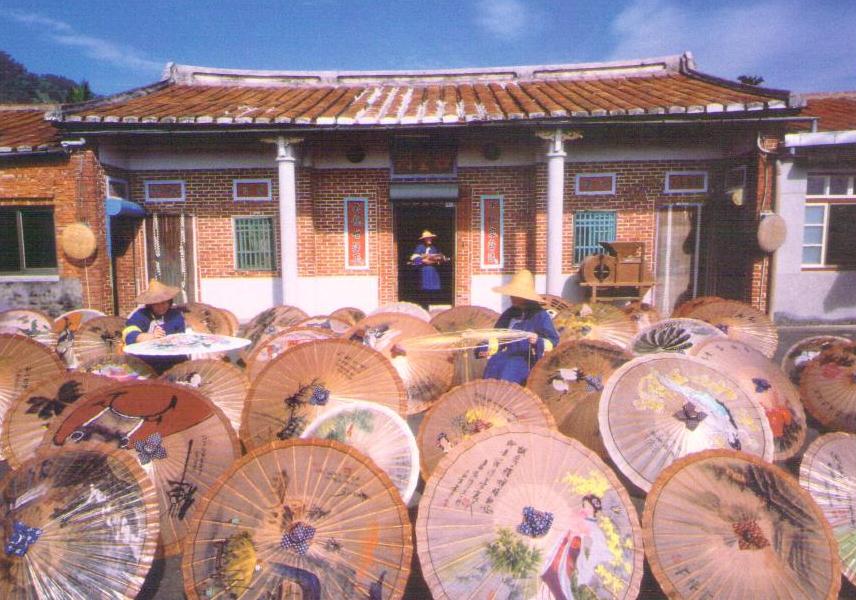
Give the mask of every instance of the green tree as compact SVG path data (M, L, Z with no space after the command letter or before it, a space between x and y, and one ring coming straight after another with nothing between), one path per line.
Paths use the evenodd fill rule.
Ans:
M92 92L88 81L84 79L79 85L77 85L70 90L67 97L67 102L75 103L87 101L94 98L94 94Z

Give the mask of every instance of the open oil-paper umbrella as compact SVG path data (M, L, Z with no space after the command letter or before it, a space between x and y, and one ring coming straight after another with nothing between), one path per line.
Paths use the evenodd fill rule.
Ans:
M0 334L0 421L4 418L5 413L11 405L27 388L46 380L55 380L62 376L66 371L65 367L55 352L44 345L22 336L6 334Z
M152 483L132 457L110 448L92 447L52 453L27 460L20 469L10 472L0 485L0 491L4 500L0 508L4 545L0 557L0 597L7 599L97 599L134 598L140 590L155 554L159 526L155 494Z
M249 385L247 377L241 369L224 361L215 359L197 359L179 363L162 374L160 379L170 382L191 387L201 392L219 408L229 420L234 430L239 431L240 421Z
M81 324L93 318L106 316L103 312L92 309L76 309L62 314L54 319L53 332L59 334L65 330L69 330L73 332L77 331Z
M333 338L337 336L331 331L319 328L309 327L293 327L282 330L275 335L267 338L245 355L246 370L250 380L254 380L268 363L290 348L306 342Z
M683 318L688 316L691 311L700 306L711 303L725 300L725 298L714 296L700 296L686 301L677 306L671 313L671 318Z
M774 460L780 461L793 457L801 450L806 434L806 418L798 390L775 363L747 344L735 340L725 339L711 339L693 348L691 354L725 372L740 385L747 394L757 400L764 409L772 431L775 448Z
M659 354L635 359L616 370L606 383L599 406L599 422L602 437L610 457L620 471L638 487L647 492L659 473L667 466L682 456L708 449L733 449L756 455L771 462L774 454L774 445L769 422L761 405L743 391L739 384L726 373L697 358L679 354Z
M329 439L279 441L257 449L236 462L206 495L192 524L192 532L184 546L182 567L186 592L190 599L274 598L335 599L342 598L401 599L409 573L412 554L411 527L405 505L388 477L372 461L354 449Z
M74 408L77 403L85 400L86 394L109 385L115 384L114 379L82 372L69 372L42 380L26 390L10 404L0 430L0 446L4 457L12 468L18 468L26 460L33 457L44 440L48 428L54 420L63 418Z
M419 480L419 453L414 436L405 420L395 412L388 408L377 404L362 402L354 402L323 413L311 423L303 433L300 438L309 439L315 438L334 440L355 448L368 457L389 476L405 503L409 502Z
M125 319L114 316L103 316L94 318L82 323L74 334L73 350L78 361L82 363L110 354L116 354L121 353L123 345L122 332L125 326Z
M572 304L565 299L559 296L548 294L543 294L542 297L544 301L544 308L553 319L559 312L572 308Z
M533 367L527 380L527 387L541 398L554 417L559 431L580 441L603 458L607 459L607 453L600 433L598 419L598 406L605 383L614 371L634 357L630 353L610 343L594 340L580 340L561 343L550 352L545 354Z
M388 407L401 414L406 414L406 396L401 379L389 360L378 352L355 342L342 339L329 339L302 344L288 350L268 364L251 384L241 422L241 439L249 450L273 441L298 437L311 422L323 412L353 401L375 402Z
M632 340L629 345L629 349L636 355L642 355L663 352L667 352L687 354L699 343L714 338L726 338L725 333L714 326L701 320L685 318L676 318L661 321L642 329Z
M53 320L47 315L38 310L28 309L13 309L0 312L0 334L15 334L27 337L52 348L56 345L57 337L53 330Z
M197 332L231 336L235 335L236 331L233 327L232 323L225 313L216 307L207 304L195 302L190 302L175 307L182 312L186 323L193 331Z
M223 353L240 349L249 345L250 341L246 338L190 332L171 334L157 338L124 346L125 353L143 356L177 356L211 354Z
M416 304L411 302L399 301L385 304L372 311L368 316L384 313L396 313L403 314L417 318L426 322L430 321L431 317L427 310Z
M489 430L462 442L437 466L420 501L416 530L417 549L424 576L434 598L601 598L634 599L638 594L643 572L643 549L636 511L617 478L598 456L576 441L551 430L515 425Z
M843 343L847 344L853 342L847 337L822 335L805 338L800 340L793 345L785 352L781 362L781 367L790 380L794 385L799 386L801 373L807 363L833 344L838 343Z
M132 381L150 379L156 376L154 369L141 359L128 354L109 354L86 362L80 365L77 370L83 372L106 376L121 381Z
M839 432L824 435L816 439L807 449L800 465L800 485L809 492L820 508L830 525L838 545L843 573L856 586L856 435Z
M238 336L246 338L251 340L251 345L245 352L249 351L268 337L288 328L309 317L304 311L294 306L278 305L261 312L239 329Z
M653 305L639 301L631 301L620 308L630 317L630 319L636 324L637 332L662 320L662 317L657 309Z
M694 307L684 316L705 321L713 325L724 332L729 338L747 343L769 358L774 356L778 343L778 332L776 327L767 315L755 308L744 303L732 300L722 300L699 305Z
M354 325L366 316L365 312L355 307L342 307L330 313L331 317L347 322L351 325Z
M438 464L459 442L490 428L501 427L514 423L546 428L555 428L553 417L538 397L530 391L515 383L493 379L479 379L453 388L440 397L425 415L420 425L417 440L420 450L422 476L427 480Z
M455 332L470 329L485 329L493 327L500 315L491 309L479 306L459 305L439 313L431 319L430 324L442 333L449 332Z
M800 378L800 394L806 409L814 418L825 426L834 429L852 432L856 432L856 343L836 343L806 364Z
M424 352L406 344L409 340L435 335L437 330L425 320L401 313L381 312L368 316L342 335L343 338L361 343L380 352L389 359L403 381L407 396L407 414L414 414L425 411L437 398L451 386L455 368L446 352ZM406 354L398 351L402 349L406 349Z
M606 341L625 348L636 333L636 325L625 312L618 308L604 303L575 304L569 309L561 311L554 317L553 321L562 341L585 339Z
M324 330L338 336L346 332L353 324L347 321L328 315L318 315L305 319L299 323L294 327L316 328Z
M792 599L835 600L841 584L841 571L835 539L818 506L789 473L754 456L729 450L710 450L685 457L664 470L647 496L642 523L646 554L653 573L668 598L755 599L769 600Z
M240 454L238 440L227 419L219 409L202 394L190 388L160 381L147 381L116 384L90 393L63 418L54 420L44 443L45 448L63 447L72 449L91 441L111 443L136 459L151 478L156 488L161 520L161 538L166 556L177 553L199 499Z

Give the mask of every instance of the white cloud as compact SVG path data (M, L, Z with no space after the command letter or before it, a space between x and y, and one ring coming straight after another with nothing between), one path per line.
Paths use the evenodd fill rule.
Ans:
M490 34L515 39L521 37L534 26L536 18L521 0L479 0L477 7L476 23Z
M146 58L137 50L111 41L79 33L68 23L33 13L26 13L14 11L5 15L9 18L23 24L41 29L48 39L57 44L78 49L82 51L84 55L99 61L123 68L129 68L140 71L158 71L163 67L163 63L150 60Z
M856 37L850 34L856 26L856 6L837 6L824 3L807 3L796 0L762 0L727 4L707 3L703 8L677 0L633 0L611 23L611 30L617 41L611 53L612 59L628 59L679 53L691 50L701 71L732 79L741 74L762 75L765 79L764 85L802 91L856 87L856 69L851 58L856 54Z

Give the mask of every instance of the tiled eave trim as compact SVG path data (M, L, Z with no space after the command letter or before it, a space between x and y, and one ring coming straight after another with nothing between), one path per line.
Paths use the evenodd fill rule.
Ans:
M0 146L0 157L9 156L36 155L55 154L61 154L65 152L61 147L49 145L39 145L37 146L16 146L12 147L6 146Z

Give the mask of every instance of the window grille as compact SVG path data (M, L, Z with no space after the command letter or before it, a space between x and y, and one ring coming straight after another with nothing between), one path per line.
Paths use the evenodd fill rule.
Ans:
M603 249L598 242L605 241L614 241L616 234L616 213L612 211L581 211L574 214L574 263L578 264L587 256L601 252Z
M273 270L275 265L274 252L273 219L269 217L236 217L234 221L236 270L267 271Z

